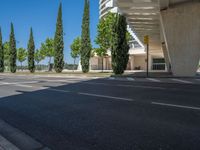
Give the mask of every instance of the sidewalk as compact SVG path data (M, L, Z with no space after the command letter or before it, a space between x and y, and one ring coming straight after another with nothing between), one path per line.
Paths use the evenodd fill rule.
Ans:
M21 150L19 149L14 145L6 139L0 135L0 150Z
M10 125L4 121L0 119L0 150L50 150L50 149L34 139L25 133Z

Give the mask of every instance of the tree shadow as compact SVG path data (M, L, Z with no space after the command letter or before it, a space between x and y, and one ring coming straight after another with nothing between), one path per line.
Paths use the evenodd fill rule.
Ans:
M108 82L102 83L102 79L97 79L93 80L67 84L63 82L64 85L58 86L53 83L48 86L43 86L43 89L29 91L23 90L15 90L22 94L0 98L0 117L8 123L29 135L52 149L59 150L80 150L111 150L134 149L157 149L160 145L169 146L169 145L173 148L184 148L182 146L176 147L173 141L175 139L179 142L183 142L178 139L180 136L171 130L167 132L163 124L167 119L176 124L178 118L180 123L185 122L189 123L187 118L188 112L177 111L173 110L168 113L168 115L165 115L165 111L153 108L153 112L148 105L143 105L143 103L138 103L137 105L131 101L117 100L95 96L87 96L87 93L92 93L100 95L111 95L117 97L137 98L138 99L148 98L156 95L158 91L146 89L146 90L137 89L127 90L122 90L118 87L116 85L115 81L109 81L111 86L106 87L97 85L102 85ZM184 134L195 141L185 139L185 143L190 146L200 146L200 142L195 142L200 138L186 133L183 131ZM190 115L190 123L195 122L192 120L199 120L193 111ZM200 121L196 121L195 129L200 126ZM190 98L198 99L196 93ZM165 91L163 91L160 97L165 97ZM1 134L6 136L5 131L0 131ZM138 94L132 94L133 91ZM197 86L193 89L200 88ZM161 118L161 122L157 121ZM165 136L160 137L161 134Z

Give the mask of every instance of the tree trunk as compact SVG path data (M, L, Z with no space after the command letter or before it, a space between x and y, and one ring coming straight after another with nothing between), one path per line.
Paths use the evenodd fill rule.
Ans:
M39 62L37 62L37 69L39 72Z
M23 71L22 65L22 61L21 64L21 70Z
M51 57L49 57L49 63L48 70L50 73L51 69Z
M75 72L75 66L76 58L74 58L74 63L73 68L73 72Z
M102 73L104 70L104 57L102 57Z

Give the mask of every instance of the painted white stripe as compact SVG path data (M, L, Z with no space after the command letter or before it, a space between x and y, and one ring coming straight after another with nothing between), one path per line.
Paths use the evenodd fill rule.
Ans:
M167 88L160 87L148 86L132 85L124 85L120 84L116 86L127 87L140 88L153 89L166 90Z
M101 95L88 93L79 93L77 94L88 96L96 97L105 98L119 100L129 101L133 101L135 100L127 98L117 97L109 96L105 95Z
M90 82L81 82L78 84L83 84L96 85L100 85L109 86L109 84L103 83Z
M145 78L148 80L154 82L162 82L160 80L152 78Z
M80 92L76 94L82 95L96 97L105 98L118 100L131 101L135 101L133 99L118 97L116 97L104 95L93 94L89 93L84 93ZM63 90L53 89L48 89L46 90L60 92L64 93L68 93L72 91Z
M65 93L69 93L71 91L64 90L54 89L50 88L46 90L52 91Z
M189 84L193 83L192 82L180 79L170 79L173 81L184 83Z
M133 78L128 77L127 80L131 81L135 81L135 79Z
M34 86L26 85L24 84L28 84L37 83L35 82L20 82L12 83L4 82L0 82L0 85L12 85L22 87L26 87L30 88Z
M38 81L26 81L22 82L15 82L18 84L31 84L38 83Z
M66 80L48 80L44 79L46 80L39 80L41 81L50 82L54 82L55 83L59 82L72 83L80 82L80 81Z
M111 86L111 87L116 86L121 87L125 87L140 88L153 89L166 90L167 88L160 87L150 86L145 86L135 85L121 84L116 84L118 85L112 84L103 83L89 82L82 82L79 84L83 84L96 85Z
M12 84L12 85L21 87L32 88L33 86L21 84Z
M26 81L22 82L0 82L0 84L10 85L17 84L31 84L38 83L38 81Z
M109 77L109 80L115 80L115 78L113 77Z
M187 106L181 105L170 104L164 103L153 102L150 104L164 106L173 107L180 108L189 109L196 110L200 110L200 107Z

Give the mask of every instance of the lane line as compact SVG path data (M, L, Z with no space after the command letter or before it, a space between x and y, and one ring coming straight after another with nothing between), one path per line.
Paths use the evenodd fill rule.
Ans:
M55 82L53 83L61 82L70 83L74 83L81 82L81 81L67 80L38 80L42 82L44 81L45 82Z
M38 81L31 81L17 82L1 82L0 80L0 84L7 84L5 85L14 84L31 84L38 83Z
M23 82L9 82L11 83L7 82L0 82L0 86L3 85L12 85L22 87L31 88L34 86L28 85L24 85L27 84L31 84L38 83L38 81L25 81Z
M180 79L170 79L173 81L184 83L189 84L193 83L192 82Z
M151 102L151 104L156 105L164 106L173 107L180 108L189 109L196 110L200 110L200 107L187 106L181 105L172 104L164 103L155 102Z
M111 87L115 86L116 88L116 86L121 87L126 87L139 88L154 89L166 90L167 88L160 87L148 86L142 86L132 85L122 84L112 85L114 84L110 85L112 84L103 83L89 82L82 82L79 84L83 84L96 85L111 86Z
M104 95L93 94L89 93L84 93L80 92L77 94L82 95L96 97L105 98L118 100L131 101L135 101L132 99L119 97L116 97Z
M166 90L167 88L160 87L146 86L141 86L137 85L139 86L135 85L126 85L118 84L117 86L123 87L127 87L138 88L151 89L157 89L162 90Z
M72 91L62 90L51 88L47 88L46 90L58 92L67 93L71 92Z
M128 77L127 80L131 81L135 81L135 79L133 78Z
M32 88L33 86L21 84L12 84L12 85L20 87Z
M109 86L109 84L103 83L90 82L81 82L78 84L83 84L96 85L100 85Z
M129 98L117 97L105 95L94 94L90 93L78 92L74 92L65 90L53 89L48 89L46 90L52 91L66 93L75 93L81 95L95 97L105 98L118 100L129 101L136 101L134 100Z
M115 77L110 77L107 79L111 80L115 80Z
M160 80L152 78L145 78L148 80L154 82L162 82Z

